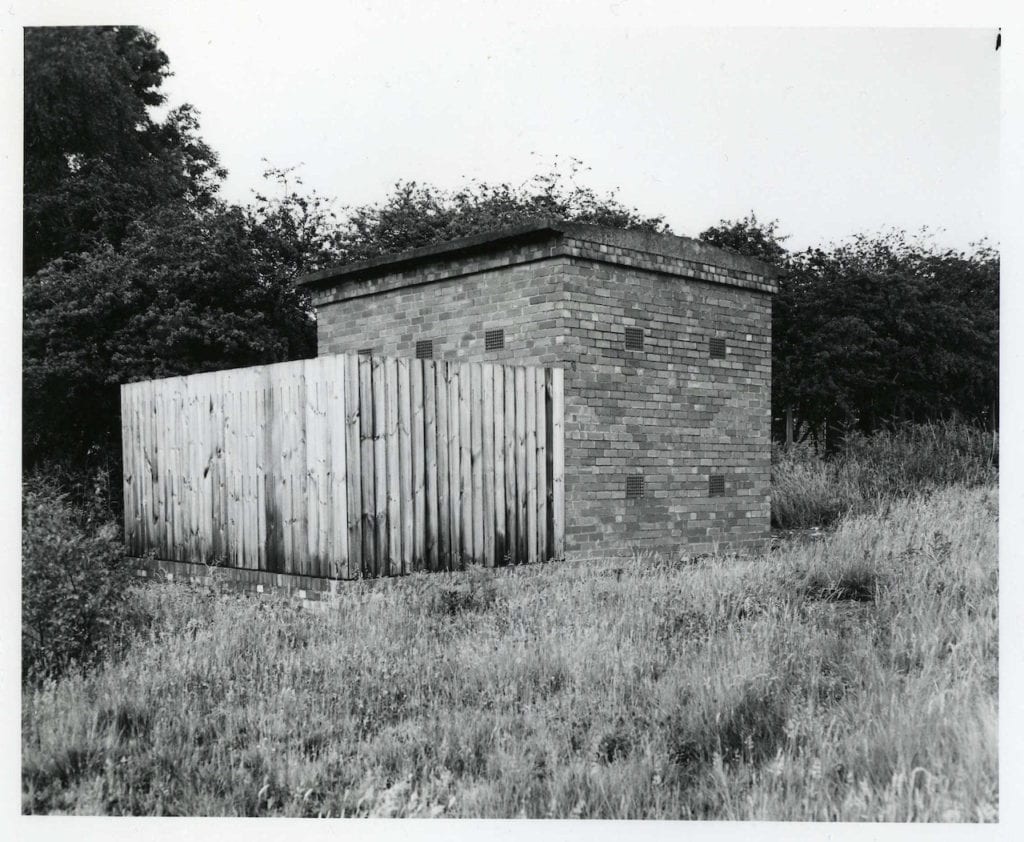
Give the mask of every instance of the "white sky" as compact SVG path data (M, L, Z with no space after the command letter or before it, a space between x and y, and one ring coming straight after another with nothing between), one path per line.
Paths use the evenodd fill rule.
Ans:
M421 6L344 5L344 14L300 15L284 4L257 5L258 14L141 14L137 21L156 32L176 74L166 84L172 105L189 102L200 108L202 132L230 172L224 195L245 202L260 184L265 158L277 167L300 164L305 186L348 205L380 200L398 178L456 187L465 177L519 183L559 156L578 156L592 169L580 180L601 191L618 186L621 200L647 213L663 213L678 233L694 235L712 223L756 211L760 218L779 218L793 248L822 243L886 225L940 228L939 242L961 247L984 236L998 241L999 63L994 28L714 28L682 26L665 17L620 12L650 6L625 2L567 20L539 4L469 5L453 2Z

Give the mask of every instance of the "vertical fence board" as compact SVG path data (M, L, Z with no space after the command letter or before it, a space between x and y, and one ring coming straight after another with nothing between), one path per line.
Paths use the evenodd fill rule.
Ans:
M387 494L386 433L387 420L386 413L386 387L384 373L384 358L375 356L371 358L373 402L373 442L375 486L374 511L373 518L374 527L375 567L372 575L378 576L387 575L388 568Z
M211 372L208 376L210 395L209 436L209 448L210 470L211 548L214 562L219 564L225 561L224 528L225 513L223 471L224 399L222 374L218 372Z
M327 420L329 479L330 487L328 503L330 514L330 554L327 560L329 577L337 578L348 578L349 548L348 544L349 518L347 449L348 426L346 400L347 374L346 359L343 355L324 358L325 371L324 376L328 395Z
M177 415L177 390L174 383L166 396L164 433L167 452L166 470L168 513L167 519L169 526L168 536L169 544L168 549L170 557L176 559L180 557L177 544L180 539L180 518L178 484L180 477L180 471L178 460L177 424L175 422Z
M309 366L310 360L304 360L302 379L304 384L303 397L299 410L302 418L305 443L302 475L305 485L305 492L300 498L300 507L304 516L301 540L306 560L306 572L316 575L318 571L319 539L319 459L317 451L317 434L318 384L311 374Z
M270 502L269 495L273 465L270 456L270 415L272 411L267 385L269 376L265 368L260 368L255 376L257 427L255 444L257 470L256 487L257 509L256 515L259 540L258 553L258 569L268 571L271 539L268 514Z
M387 491L388 552L389 565L386 572L390 575L401 575L401 531L400 510L401 492L399 466L399 417L397 360L388 357L384 362L386 409L386 457Z
M266 378L265 403L268 431L265 455L266 477L266 518L268 535L267 552L267 571L283 572L285 568L285 530L283 500L285 487L282 425L284 409L284 389L279 379L275 379L268 369Z
M256 398L258 386L257 370L249 368L246 372L246 385L243 397L244 404L245 460L245 470L243 492L246 516L246 568L252 571L259 569L259 525L257 521L259 509L259 500L256 493L256 475L258 471L257 447L259 423L256 413Z
M152 477L154 501L154 530L156 538L156 546L162 557L167 557L166 540L166 509L164 480L165 470L164 466L165 454L162 436L161 411L162 395L151 390L150 399L150 430L153 462Z
M344 356L345 382L346 454L351 466L347 473L348 511L348 549L349 553L348 578L357 578L361 575L363 562L363 476L361 462L361 442L360 423L361 407L359 369L359 358L355 356Z
M448 466L449 514L450 566L452 570L461 569L462 563L461 546L462 542L461 527L461 417L459 403L459 365L449 361L446 365L448 417Z
M146 511L143 495L143 451L140 435L141 420L140 415L140 391L136 384L127 384L125 389L130 405L130 427L129 431L131 458L133 509L133 524L134 536L132 544L133 555L141 557L146 547L143 536L144 519Z
M358 360L360 404L361 406L360 423L362 496L361 518L362 522L362 566L360 575L369 577L375 575L377 563L374 533L374 518L376 494L374 468L373 425L372 359L366 355L361 355Z
M473 540L472 473L472 436L470 424L471 412L471 370L469 364L464 363L459 366L459 385L458 392L460 447L459 461L460 465L459 490L461 502L460 520L461 524L461 536L460 551L462 558L462 565L474 559Z
M256 411L256 372L250 369L246 372L245 385L243 396L244 470L243 479L243 496L245 516L245 568L252 570L258 569L258 548L259 544L257 519L258 503L256 492L256 481L257 467L256 446L258 425Z
M290 490L290 441L287 435L290 386L284 372L274 381L271 389L272 397L272 450L273 466L271 475L272 479L273 495L270 508L274 521L275 536L273 542L276 559L272 569L277 572L284 572L291 569L289 510Z
M438 570L439 557L438 488L436 381L435 361L424 359L423 364L425 469L426 495L426 550L425 567L430 570Z
M218 488L221 556L224 564L233 567L235 563L233 556L234 545L233 524L234 509L232 497L232 484L230 452L233 446L234 428L234 420L231 405L232 394L231 389L230 372L216 372L217 391L220 398L220 410L219 439L217 451L218 467Z
M517 558L521 563L529 560L527 534L528 530L527 507L527 429L526 418L527 414L526 371L523 367L516 367L515 372L515 392L516 398L515 419L516 441L516 490L517 522L516 545Z
M439 569L450 569L451 553L449 471L448 416L447 362L437 361L435 365L436 380L435 401L437 420L436 428L437 442L436 454L437 488L438 558Z
M254 369L249 379L249 388L248 407L250 428L248 432L249 439L249 480L248 499L251 509L250 514L249 531L251 546L249 564L250 569L257 570L261 569L263 541L261 525L263 506L261 494L262 476L261 449L264 426L260 406L262 395L260 369Z
M517 474L516 459L517 455L516 440L516 392L515 369L511 367L505 369L505 483L507 554L511 560L518 560L517 549L518 526L517 521Z
M525 445L524 463L526 490L524 501L523 519L525 524L526 542L526 557L530 563L538 560L537 509L537 458L536 391L536 370L530 366L524 370L524 401Z
M292 369L285 369L285 377L282 392L282 424L283 454L281 481L282 493L282 532L285 560L284 571L293 570L298 573L302 572L301 564L295 553L295 475L298 433L295 416L295 406L297 402L297 380Z
M494 566L496 557L495 548L494 449L494 365L484 363L481 370L482 420L482 455L481 459L482 471L482 491L483 563L489 567Z
M536 456L537 478L537 519L538 553L542 561L550 558L548 543L548 522L549 502L548 443L550 436L548 421L549 417L547 403L546 371L538 370L536 374L536 403L537 451Z
M504 410L505 398L504 384L506 371L502 366L496 365L494 371L494 489L495 509L494 514L495 528L495 563L499 565L504 564L507 556L506 510L505 441L505 414Z
M412 473L412 429L411 406L410 361L405 358L398 360L398 410L399 462L401 494L400 514L401 522L401 574L409 573L412 568L414 524L413 484Z
M235 389L237 412L236 418L237 438L237 458L236 465L238 489L238 566L244 569L250 568L251 540L249 534L249 515L252 508L247 497L248 492L249 458L249 440L251 428L251 420L248 410L248 401L251 391L249 387L249 371L243 370L238 373Z
M134 524L134 510L135 506L132 493L132 485L133 473L131 463L132 452L130 442L130 438L132 430L130 402L128 396L128 385L120 385L120 409L122 448L122 492L124 517L123 532L123 540L130 553L133 549L132 532Z
M145 384L134 383L136 428L135 437L138 450L136 458L137 490L139 497L140 509L138 522L140 547L142 552L153 549L150 519L152 507L152 496L150 484L150 474L148 444L146 433L147 407Z
M551 481L553 498L552 526L553 530L553 557L560 560L564 555L564 433L563 425L564 401L563 370L559 368L551 369L552 381L552 404L551 408L552 420L552 477Z
M426 556L426 507L425 466L426 462L424 433L425 427L425 404L423 370L422 360L415 359L410 361L411 399L412 404L411 427L411 446L413 501L413 539L412 570L417 571L424 569Z
M147 383L143 385L145 419L143 429L146 445L146 482L148 502L151 510L147 517L148 547L159 551L161 541L160 508L160 497L158 491L158 472L159 456L155 432L155 415L157 410L154 397L154 384Z
M481 377L481 366L478 362L470 365L470 434L471 462L472 556L475 563L480 564L484 563L482 484L482 429L483 403Z
M304 408L307 487L304 507L307 514L307 549L310 573L319 576L329 575L325 563L331 549L327 546L330 527L330 511L328 506L327 441L328 430L326 422L327 396L322 392L326 384L319 374L321 362L318 358L303 361L306 396Z
M233 387L232 371L218 372L219 379L218 388L223 396L222 410L223 414L222 437L219 450L219 458L221 462L222 535L224 563L229 566L237 566L236 541L237 521L236 490L234 486L234 452L237 435L235 412L233 405L235 395Z
M295 516L294 538L295 542L295 551L299 561L299 569L306 575L314 574L308 543L308 520L309 480L307 450L306 410L308 394L304 360L295 364L296 386L296 397L293 415L297 433L297 457L294 462L295 478L293 505Z
M196 561L202 556L201 534L200 485L202 470L201 448L202 446L199 411L200 397L197 393L198 381L191 377L183 378L183 400L181 420L183 427L184 445L186 510L187 532L185 540L185 550L186 560Z

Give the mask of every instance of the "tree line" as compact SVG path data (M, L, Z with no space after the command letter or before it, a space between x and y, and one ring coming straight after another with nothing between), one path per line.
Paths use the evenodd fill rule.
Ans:
M315 325L308 300L292 281L310 271L508 225L539 216L672 233L663 216L649 216L581 183L585 167L574 158L553 163L524 184L471 182L451 191L413 181L399 182L380 202L345 208L304 187L295 170L268 168L265 187L246 204L227 203L218 191L227 173L200 134L198 113L186 104L155 117L171 67L154 34L136 27L28 28L25 33L25 111L23 323L23 465L26 471L50 461L84 472L102 464L119 471L119 384L134 380L301 358L316 354ZM770 262L780 274L773 315L773 412L779 437L788 411L798 438L816 437L853 425L865 432L896 421L958 416L986 425L996 423L999 253L984 243L967 252L945 249L898 231L857 237L838 245L790 253L777 222L762 223L753 214L707 228L699 239Z

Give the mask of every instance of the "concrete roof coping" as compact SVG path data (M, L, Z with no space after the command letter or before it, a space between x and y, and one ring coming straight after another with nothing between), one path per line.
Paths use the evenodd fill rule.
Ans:
M541 218L517 225L491 230L468 236L325 269L302 276L294 282L296 286L313 286L362 277L372 277L411 267L522 242L571 237L606 245L715 265L772 278L777 274L775 268L759 260L737 254L691 238L636 229L620 229L603 226Z

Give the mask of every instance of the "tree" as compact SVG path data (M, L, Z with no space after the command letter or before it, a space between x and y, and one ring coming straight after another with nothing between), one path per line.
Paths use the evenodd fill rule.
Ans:
M46 456L81 465L96 460L116 466L119 452L119 383L299 358L315 354L315 328L304 295L291 284L294 274L317 267L316 258L300 256L260 210L225 206L198 214L178 204L132 225L118 249L109 244L51 262L24 283L24 462L30 466ZM279 224L289 210L274 202L269 206ZM290 261L291 272L281 268Z
M795 412L803 437L831 432L827 439L834 444L848 425L868 433L889 422L932 420L956 415L979 424L994 424L998 365L998 252L982 243L969 252L938 248L928 237L913 238L897 230L875 235L859 235L840 245L789 254L783 247L777 222L762 224L752 214L743 220L721 223L700 234L703 240L772 263L779 271L779 290L773 301L773 413L777 426L789 408Z
M779 234L780 223L776 219L766 223L760 222L753 211L741 220L723 220L716 226L712 226L700 233L699 239L712 245L746 256L755 258L775 267L784 267L789 254L783 243L789 236Z
M136 27L34 27L25 30L24 131L24 275L31 275L51 260L104 243L118 246L131 222L173 201L184 201L199 209L211 204L224 173L211 149L199 138L197 115L188 104L172 110L161 122L154 121L150 109L165 102L160 87L169 73L167 57L152 34Z
M911 239L902 230L856 237L825 252L817 250L794 256L784 281L785 292L777 350L781 394L799 406L799 414L812 425L837 431L850 424L867 433L889 422L921 421L958 416L979 424L994 425L998 366L998 253L982 243L968 252L940 248L927 238Z
M556 158L548 172L537 174L524 185L469 183L452 192L411 181L397 183L392 193L381 202L357 207L348 212L340 230L337 245L344 262L360 260L453 239L542 217L626 228L639 228L660 233L672 233L662 216L649 217L622 204L614 191L603 196L576 181L584 166L577 159L570 159L568 174L561 169Z
M294 277L338 260L333 222L326 201L285 189L279 199L259 195L250 207L229 206L216 196L224 172L200 136L196 112L185 104L157 122L149 110L165 102L160 87L169 73L168 60L153 35L135 27L27 29L25 39L25 266L23 324L23 465L29 470L44 458L79 470L98 461L116 469L119 463L118 385L126 381L303 357L315 353L315 328L305 296L292 287ZM288 172L271 170L268 177L287 187Z

